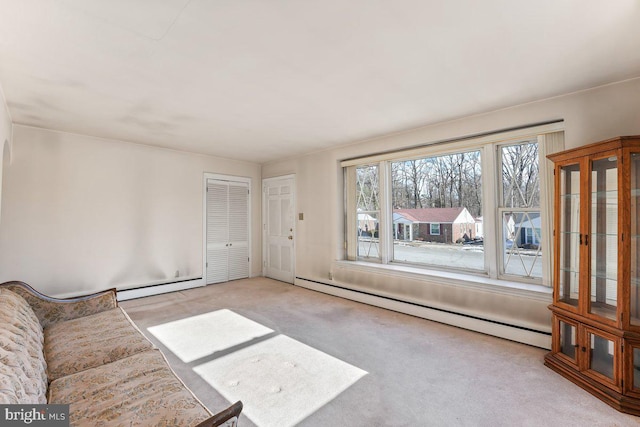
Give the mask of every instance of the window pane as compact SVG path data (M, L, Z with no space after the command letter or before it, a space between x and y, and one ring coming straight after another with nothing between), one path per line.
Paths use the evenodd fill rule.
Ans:
M377 165L372 166L363 166L356 168L356 203L357 213L356 217L357 223L358 242L357 257L368 259L380 259L379 234L379 169Z
M541 216L539 211L530 211L524 212L510 211L506 211L502 213L504 256L504 272L507 274L525 277L538 278L542 278L541 226Z
M521 144L504 146L501 147L502 179L502 206L509 208L519 208L540 207L539 175L539 169L538 146L537 142L526 142Z
M501 208L502 236L497 245L502 248L503 260L502 270L503 274L533 279L542 279L543 272L542 265L542 219L540 209L539 161L538 142L527 141L519 144L500 146L501 180Z
M484 250L483 252L481 161L480 151L460 153L395 162L391 164L394 251L393 256L394 261L406 262L463 269L484 270Z

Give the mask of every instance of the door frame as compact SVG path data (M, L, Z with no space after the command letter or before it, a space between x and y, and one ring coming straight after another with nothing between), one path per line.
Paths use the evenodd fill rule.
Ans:
M267 209L268 205L267 200L267 196L265 190L265 184L271 181L275 181L285 179L292 179L292 203L294 212L293 225L293 239L292 266L293 282L295 282L296 274L297 226L297 222L296 218L298 210L297 209L296 184L296 174L288 174L286 175L278 176L262 179L262 222L262 259L261 268L263 277L266 277L266 266L268 258L267 254L268 252L266 221L267 217Z
M252 255L253 251L252 244L252 206L251 202L252 196L252 178L239 176L211 173L205 172L203 176L202 199L203 206L202 227L202 278L203 286L207 285L206 281L207 275L207 182L209 179L233 182L240 182L247 183L249 191L247 208L248 224L248 240L249 266L249 277L252 277Z

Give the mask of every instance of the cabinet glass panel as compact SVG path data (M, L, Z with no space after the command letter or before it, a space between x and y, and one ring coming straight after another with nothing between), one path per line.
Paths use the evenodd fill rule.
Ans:
M640 348L634 347L633 350L633 388L638 389L640 389Z
M613 341L592 333L589 333L590 348L589 359L589 369L599 373L613 380L614 376L615 342Z
M600 316L616 319L617 297L618 233L618 181L617 158L613 156L608 158L592 161L591 180L591 227L588 246L589 245L591 256L590 299L590 312Z
M631 191L630 204L631 232L631 253L630 262L631 284L630 288L631 314L631 322L635 325L640 325L640 153L632 153L630 157L630 184Z
M560 347L559 352L567 356L575 361L576 359L576 347L577 343L576 338L576 327L573 325L559 320L560 343Z
M559 293L558 297L561 302L578 307L579 283L579 245L580 223L580 166L576 164L560 167L560 230Z

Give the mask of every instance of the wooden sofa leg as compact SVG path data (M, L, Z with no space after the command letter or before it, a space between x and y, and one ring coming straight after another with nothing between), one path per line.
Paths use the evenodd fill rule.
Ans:
M238 401L226 409L214 415L213 416L197 425L196 427L212 427L224 425L228 421L230 421L235 418L235 423L230 425L235 426L238 418L243 408L243 405L241 401Z

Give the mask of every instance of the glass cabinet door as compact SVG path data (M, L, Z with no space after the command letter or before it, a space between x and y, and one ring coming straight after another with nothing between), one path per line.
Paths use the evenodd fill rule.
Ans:
M573 164L560 167L560 192L559 196L560 210L559 226L560 238L559 265L559 290L558 301L578 308L579 287L580 217L580 164Z
M591 266L590 271L589 312L596 315L611 319L616 319L618 298L617 294L618 260L618 160L615 155L610 157L594 160L591 169L591 223L588 240L584 243L590 248Z
M632 351L631 357L632 361L631 363L632 373L632 390L637 393L640 393L640 348L637 343L636 345L631 345Z
M618 342L617 338L604 333L587 328L586 331L588 349L587 369L609 380L612 384L617 384L616 371Z
M556 318L558 331L558 352L568 359L572 363L577 365L578 346L577 335L577 325L573 323Z
M630 316L632 325L640 325L640 222L640 153L631 153L630 158L630 213L631 225L630 229L631 235L630 243L631 247L630 256Z

